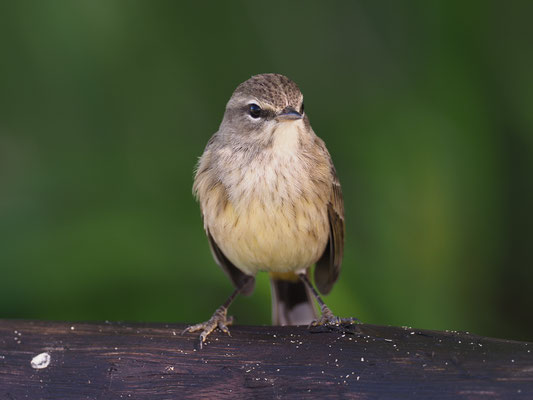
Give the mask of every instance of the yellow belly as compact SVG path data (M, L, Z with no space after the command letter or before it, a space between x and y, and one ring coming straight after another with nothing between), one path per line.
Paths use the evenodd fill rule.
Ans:
M299 198L288 204L266 204L252 199L246 205L240 204L237 208L228 202L223 210L214 215L206 216L210 219L205 221L208 228L216 242L229 260L246 274L255 275L259 270L279 273L292 272L303 270L317 261L324 251L329 235L329 225L327 217L327 204L318 203L319 198Z

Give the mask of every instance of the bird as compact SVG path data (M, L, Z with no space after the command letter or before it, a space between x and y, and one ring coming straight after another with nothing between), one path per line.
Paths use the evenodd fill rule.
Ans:
M272 299L272 321L274 325L335 325L354 322L353 318L343 319L334 315L318 293L328 294L339 277L343 255L345 230L343 197L340 183L330 155L323 140L314 133L304 108L303 96L298 85L282 74L269 73L256 75L238 85L227 104L223 118L218 130L209 140L197 164L192 191L199 202L205 230L213 257L234 285L235 290L207 321L187 327L184 332L200 332L200 347L216 328L228 334L233 318L227 315L228 308L238 294L249 295L253 292L256 273L264 271L270 274ZM318 319L314 299L319 303L321 314ZM311 281L311 271L313 264L315 288Z

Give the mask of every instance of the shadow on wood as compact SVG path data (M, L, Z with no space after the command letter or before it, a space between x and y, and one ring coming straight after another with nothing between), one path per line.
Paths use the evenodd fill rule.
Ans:
M399 398L533 398L533 343L493 339L460 332L442 332L361 324L350 332L310 332L304 327L264 327L236 326L231 329L231 338L217 331L213 333L202 350L197 350L197 336L192 334L181 335L184 325L109 323L101 324L0 320L0 399L84 399L133 398L137 399L200 398Z

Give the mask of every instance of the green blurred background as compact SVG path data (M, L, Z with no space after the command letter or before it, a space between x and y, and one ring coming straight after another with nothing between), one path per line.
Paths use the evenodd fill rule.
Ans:
M376 324L407 325L420 328L466 330L485 335L533 340L533 250L533 91L532 2L388 1L318 2L200 2L185 4L173 1L4 1L0 3L0 317L69 320L111 320L196 322L207 319L233 288L212 259L202 227L199 209L191 194L193 168L209 137L216 131L233 88L255 73L283 72L297 82L306 97L306 109L316 133L327 142L343 186L346 205L347 239L343 273L327 302L336 313ZM240 298L230 310L240 324L270 323L270 288L264 273L252 298Z

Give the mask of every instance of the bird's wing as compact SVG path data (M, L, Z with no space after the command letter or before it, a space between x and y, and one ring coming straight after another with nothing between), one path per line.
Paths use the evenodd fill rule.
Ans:
M193 188L193 192L200 201L200 205L202 210L202 216L204 220L204 228L206 232L213 257L217 263L224 271L230 279L235 287L241 288L241 293L247 295L251 294L254 288L255 283L255 279L239 270L224 254L212 236L206 223L205 212L201 198L208 195L212 200L211 204L217 204L222 208L227 201L227 194L221 182L215 179L216 174L210 173L212 166L212 153L211 149L214 139L214 135L209 141L203 154L197 166Z
M341 187L333 164L331 162L331 167L332 183L330 199L328 205L328 215L330 231L329 236L329 241L323 254L316 264L314 275L316 286L321 293L326 294L330 292L340 273L343 255L345 226L344 219L344 205Z

